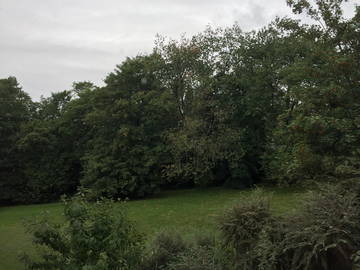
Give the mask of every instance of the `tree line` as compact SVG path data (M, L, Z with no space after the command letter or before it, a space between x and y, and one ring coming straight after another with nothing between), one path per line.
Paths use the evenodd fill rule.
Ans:
M62 194L72 194L80 187L91 189L95 195L116 198L132 198L148 196L163 187L227 185L236 188L248 187L261 181L284 184L300 183L309 179L315 180L352 178L360 176L360 9L357 5L351 18L343 17L342 0L318 0L313 6L307 1L287 0L288 4L296 14L305 13L315 22L311 24L288 18L278 18L259 31L243 32L238 25L225 28L210 28L192 37L175 40L158 37L151 53L128 58L107 75L104 86L100 87L88 82L76 82L71 89L59 92L35 102L23 91L14 77L0 79L0 200L1 204L46 202L56 199Z

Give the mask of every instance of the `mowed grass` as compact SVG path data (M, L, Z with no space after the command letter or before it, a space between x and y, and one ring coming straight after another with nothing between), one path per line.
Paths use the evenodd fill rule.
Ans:
M193 189L170 191L163 192L157 197L126 202L126 206L129 218L135 222L139 230L150 237L156 232L163 229L175 229L185 233L200 230L216 230L216 216L221 215L224 209L244 200L250 195L250 190L243 191L220 188L208 188L206 189ZM30 236L26 234L21 220L33 217L44 211L48 211L52 219L61 222L63 218L62 215L62 203L52 203L50 204L4 207L0 207L0 270L12 270L25 269L18 260L18 256L20 252L25 251L31 253L32 248ZM304 192L302 189L288 188L265 188L265 191L272 194L271 204L272 210L275 214L280 214L290 212L299 202Z

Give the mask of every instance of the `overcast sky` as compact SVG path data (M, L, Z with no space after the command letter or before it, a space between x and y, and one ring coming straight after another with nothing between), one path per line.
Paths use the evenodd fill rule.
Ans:
M26 91L37 101L41 95L47 97L52 92L70 89L72 82L88 80L100 85L107 74L113 70L127 56L134 56L139 53L150 52L153 46L154 40L156 34L173 38L177 38L182 34L192 35L205 29L206 25L217 26L229 26L236 22L245 30L250 30L264 26L276 16L290 15L291 11L286 5L284 0L126 0L0 0L0 78L15 76ZM354 2L346 7L347 11L353 10Z

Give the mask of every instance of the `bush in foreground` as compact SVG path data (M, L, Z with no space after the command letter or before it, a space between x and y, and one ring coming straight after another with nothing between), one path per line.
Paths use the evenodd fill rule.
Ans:
M257 259L256 249L255 248L264 229L272 224L274 220L270 212L269 196L260 190L256 190L248 199L241 202L229 209L225 211L219 220L219 228L222 234L224 246L228 248L232 254L236 266L242 269L253 269L257 267L259 263Z
M144 260L142 267L143 270L148 270L167 269L168 265L181 253L185 251L188 247L188 244L179 233L171 231L161 231L157 233L150 243L148 249L148 251Z
M221 248L219 248L219 244L214 236L204 232L189 235L185 238L180 233L172 231L165 231L158 233L150 243L146 257L143 261L142 270L149 270L214 270L227 269L228 262L226 257Z
M220 222L220 227L223 237L224 245L228 246L233 249L235 255L233 258L236 269L249 270L257 269L262 270L353 270L359 262L360 238L360 207L359 194L346 189L347 185L325 185L318 190L309 193L303 201L302 206L292 215L281 217L271 216L266 201L263 196L253 196L247 201L234 207L226 212Z
M290 256L292 262L288 269L322 269L327 270L336 269L349 270L353 269L354 259L357 253L360 249L360 207L359 194L350 191L345 192L341 186L333 186L327 185L321 188L320 192L311 192L303 202L303 205L299 212L287 220L287 226L284 239L280 243L283 254Z
M146 251L143 250L143 238L126 219L123 211L116 211L112 202L107 200L102 200L92 204L85 201L83 197L79 196L65 202L65 224L61 225L51 222L45 217L28 225L34 237L34 242L39 248L39 253L35 260L25 255L22 259L29 269L50 269L71 270L75 269L90 270L112 269L131 270L141 269L146 270L340 270L351 270L360 269L360 199L357 188L351 189L347 183L339 185L323 185L319 190L308 193L302 204L293 214L285 216L276 216L271 213L269 205L269 197L260 190L256 190L252 195L225 212L219 220L220 237L204 233L185 238L180 233L166 231L158 233L149 244Z
M64 211L65 222L61 225L51 221L48 216L44 215L36 220L27 224L27 229L33 234L33 243L36 245L38 253L36 257L31 257L25 254L21 258L28 269L46 269L73 270L77 269L90 270L132 270L137 268L141 260L143 245L143 236L137 232L134 227L127 219L122 209L115 209L114 204L111 200L100 200L95 203L90 203L85 200L83 193L70 200L64 200L65 204Z

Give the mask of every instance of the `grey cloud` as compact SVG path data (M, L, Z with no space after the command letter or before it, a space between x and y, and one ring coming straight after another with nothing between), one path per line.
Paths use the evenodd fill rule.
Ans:
M122 1L118 0L0 0L0 78L12 75L16 76L23 87L33 98L38 99L40 95L48 96L52 92L70 88L73 81L89 80L100 85L105 76L110 72L127 56L133 56L139 53L148 52L152 49L156 33L177 39L183 33L190 35L200 32L208 25L216 27L221 26L229 26L236 22L246 31L263 26L269 22L277 15L282 16L290 14L290 10L286 5L284 0L156 0L149 1L141 0Z

